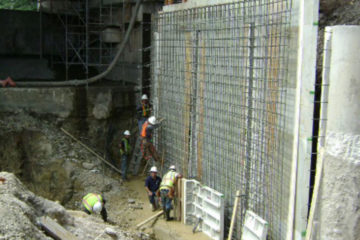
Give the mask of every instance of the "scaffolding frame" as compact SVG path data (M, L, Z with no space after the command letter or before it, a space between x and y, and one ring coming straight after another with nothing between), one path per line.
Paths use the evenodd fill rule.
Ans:
M64 64L66 80L69 80L69 68L75 65L82 66L84 70L84 74L87 79L89 76L89 67L105 67L111 62L116 51L117 43L106 42L104 39L104 31L105 29L114 27L119 28L119 22L113 22L113 15L116 11L120 11L120 7L112 4L111 2L105 5L102 0L98 2L98 6L90 6L90 0L63 0L65 8L60 11L52 9L52 5L56 0L50 0L50 11L56 13L57 16L64 28L64 47L65 47L64 51L59 51L60 55L60 61L54 63ZM125 16L122 14L122 23L121 30L123 33L125 26ZM42 11L41 2L45 0L40 0L40 15ZM125 2L122 2L122 8L124 9ZM55 42L53 46L57 46ZM41 20L40 23L42 27Z

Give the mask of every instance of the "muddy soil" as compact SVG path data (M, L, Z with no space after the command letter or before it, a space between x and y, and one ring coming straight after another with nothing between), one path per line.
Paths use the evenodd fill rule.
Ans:
M116 220L120 222L121 226L126 227L131 231L134 231L137 224L152 216L158 212L152 212L144 186L146 176L134 176L130 178L131 179L123 184L129 191L129 197L135 200L135 204L128 204L124 198L121 202L127 206L119 204L114 209L118 214ZM166 221L161 215L156 221L152 221L144 225L140 230L145 232L157 239L173 239L196 240L208 240L211 238L200 232L196 232L194 235L192 231L192 226L188 226L176 221ZM142 208L133 207L131 206L142 206Z

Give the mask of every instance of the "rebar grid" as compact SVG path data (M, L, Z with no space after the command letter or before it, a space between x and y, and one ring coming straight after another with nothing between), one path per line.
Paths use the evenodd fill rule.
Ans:
M291 0L248 0L228 4L161 13L154 20L153 33L152 94L154 101L156 115L166 119L165 123L158 133L155 140L160 152L165 151L165 166L175 163L187 178L196 178L210 187L225 194L226 218L225 227L229 226L236 190L240 189L242 196L234 238L241 239L241 229L246 209L252 210L269 222L269 239L285 239L289 189L291 157L284 158L284 141L287 76L289 53L289 37L291 10Z

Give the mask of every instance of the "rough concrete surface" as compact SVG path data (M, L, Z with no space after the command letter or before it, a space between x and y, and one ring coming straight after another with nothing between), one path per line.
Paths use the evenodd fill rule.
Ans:
M105 119L109 117L111 110L112 98L111 91L107 91L109 92L99 93L97 96L94 105L93 110L93 114L96 119Z
M320 216L320 233L321 239L331 240L350 239L357 240L360 236L360 196L359 192L360 180L360 163L344 159L335 157L328 153L324 153L325 162L323 172L324 177L321 183L321 191L322 193L320 201L321 209Z
M62 224L72 224L73 218L67 214L65 208L58 204L37 196L28 190L13 174L5 172L0 172L0 177L5 179L5 182L0 183L0 213L1 217L0 226L0 239L52 239L45 236L43 232L39 228L37 221L37 217L44 215L47 215L55 219Z
M58 117L64 118L69 117L73 110L73 106L74 92L71 88L28 88L25 89L21 88L5 88L1 89L0 100L0 112L17 112L26 111L35 113L40 114L51 114Z

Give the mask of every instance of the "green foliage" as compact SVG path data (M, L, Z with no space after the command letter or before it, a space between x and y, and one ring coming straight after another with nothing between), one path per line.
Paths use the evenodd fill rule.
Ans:
M20 10L36 10L37 8L37 0L0 0L0 9Z

